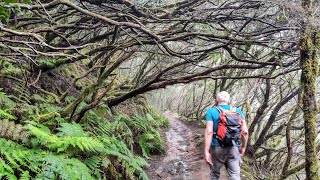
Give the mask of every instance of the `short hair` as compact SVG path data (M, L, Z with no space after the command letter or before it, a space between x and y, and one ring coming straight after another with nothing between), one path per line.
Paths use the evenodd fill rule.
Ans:
M229 103L230 98L230 94L229 93L225 91L220 91L222 92L219 92L216 96L217 101L221 102L225 102Z

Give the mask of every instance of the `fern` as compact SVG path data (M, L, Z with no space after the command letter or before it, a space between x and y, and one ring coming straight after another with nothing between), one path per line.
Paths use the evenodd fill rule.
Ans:
M46 96L35 94L31 95L31 91L23 85L17 84L13 89L17 95L14 97L10 97L0 91L0 100L7 98L8 103L1 106L0 117L5 118L0 121L0 178L15 179L114 179L142 179L147 180L148 177L143 168L149 165L144 158L138 156L133 153L133 145L139 143L145 157L154 152L160 141L160 135L156 133L156 128L161 127L163 123L159 119L149 112L148 108L143 106L143 102L139 103L143 115L129 116L123 114L113 115L106 105L101 104L96 108L88 111L85 115L85 120L81 124L75 123L66 123L66 120L58 114L63 109L50 101L50 96ZM78 110L84 108L88 105L83 102L79 105ZM9 119L15 119L25 125L17 124ZM1 112L4 112L14 117L1 116ZM66 101L75 101L72 97L67 97ZM12 114L12 112L18 112L20 114ZM106 121L106 116L110 119ZM14 107L14 111L11 108Z
M14 64L9 61L2 59L0 59L0 74L4 74L11 75L19 74L21 73L21 69L14 66Z
M156 153L163 153L164 151L163 142L161 137L159 133L160 132L154 131L156 130L152 130L143 134L139 137L139 144L142 150L143 156L148 158L151 153L151 152Z
M104 153L108 155L111 155L117 157L120 162L125 168L126 174L128 178L132 179L134 178L134 174L136 174L141 177L145 180L149 179L148 177L142 168L143 167L148 166L148 164L143 158L133 155L132 153L123 142L116 139L115 137L109 138L103 137L105 138L101 138L101 140L105 145L106 147Z
M45 99L38 94L33 94L31 98L36 102L39 103L44 103L47 101Z
M94 127L92 130L94 134L103 136L104 135L110 136L114 135L118 138L123 140L131 149L132 147L134 142L133 140L133 136L132 132L130 128L125 122L121 120L122 116L115 116L115 117L114 121L107 121L104 119L98 116L95 112L91 111L89 111L87 116L88 122L89 120L90 125Z
M44 153L39 150L31 150L26 148L11 141L1 138L0 141L0 155L9 163L11 168L18 169L19 171L23 171L22 170L21 166L26 167L30 170L34 172L38 172L39 171L39 167L42 163L36 162L40 160L39 159L43 158ZM41 156L43 157L38 157Z
M10 152L1 152L3 156L4 156L7 161L7 162L10 166L11 167L15 169L17 169L21 171L23 170L21 169L19 164L17 163L16 159L14 159L13 155L12 157Z
M43 145L50 149L60 152L66 151L69 148L77 148L82 151L93 152L99 152L103 148L103 144L99 141L96 139L89 137L75 137L67 136L59 137L50 133L46 132L39 128L30 124L27 127L31 135L35 136L35 137L33 141L34 145L39 144Z
M22 169L22 167L27 168L33 172L37 173L37 178L44 179L56 179L56 178L69 180L70 179L93 179L90 173L90 169L83 163L78 159L74 158L70 158L60 155L56 155L52 153L44 151L40 149L29 149L10 141L4 139L0 139L0 154L5 160L0 159L0 164L3 168L3 173L14 175L13 173L13 169L17 170L21 174L21 178L29 178L29 173Z
M19 179L20 180L27 180L31 179L31 176L29 175L29 171L24 171L21 175Z
M76 100L77 99L73 96L66 96L65 98L65 102L69 104Z
M89 158L84 161L84 165L85 163L86 165L91 171L94 177L95 175L96 179L101 179L101 175L102 171L100 170L100 166L103 166L103 161L104 163L106 162L110 162L109 159L106 158L102 159L101 157L95 156L93 156Z
M8 165L6 164L4 160L0 158L0 178L3 179L5 177L7 177L7 179L14 179L14 180L18 178L14 175L14 172L12 168Z
M25 104L31 104L30 99L31 96L28 88L23 84L18 84L12 88L18 95L17 97L13 96L14 99L20 103Z
M41 123L48 126L52 125L55 125L60 123L64 123L65 121L58 112L61 110L61 107L55 106L55 105L50 103L44 102L45 103L38 104L34 110L36 112L30 116L31 119L37 122L43 122Z
M4 110L0 109L0 118L6 118L11 119L15 119L15 116L12 115L8 113Z
M3 92L1 92L2 90L2 88L0 88L0 108L1 108L5 109L15 107L16 103L12 100L11 101L11 96L10 96Z
M149 108L148 111L147 116L149 116L150 115L154 120L155 118L156 123L157 121L159 125L159 127L169 128L170 126L170 121L166 118L160 113L158 112L153 108Z
M37 127L29 124L28 128L30 132L35 138L38 143L40 143L50 149L65 153L69 151L75 152L71 148L76 148L81 151L84 151L94 153L101 154L105 156L112 156L117 158L121 165L124 169L129 179L133 179L136 174L146 179L147 176L142 168L143 167L148 165L145 160L132 154L132 153L123 142L114 137L110 137L106 136L103 137L97 136L97 138L81 136L76 137L72 136L63 136L67 134L62 133L60 137L44 131ZM94 156L83 163L88 164L89 170L95 168L99 166L100 159L98 156ZM65 129L63 130L75 128L79 129L82 127L74 124L64 124L64 128L57 128L60 130ZM52 171L59 165L52 164L51 171L47 170L45 174L48 175L44 177L56 177ZM59 178L68 178L70 177L59 175ZM98 175L98 171L94 172L96 178ZM95 165L91 162L96 162L97 164ZM65 163L69 163L69 161L65 161ZM80 136L81 134L75 134ZM78 168L84 168L83 166Z
M65 136L82 137L88 137L88 135L83 129L80 124L75 123L69 124L71 123L61 123L60 126L62 126L56 129L59 130L59 133L56 134L59 136Z
M44 159L45 163L43 170L43 174L37 177L39 178L40 177L44 179L56 179L71 180L86 179L86 180L95 179L91 176L90 172L90 169L78 159L74 158L69 159L62 156L59 156L49 155Z
M101 158L97 156L93 156L89 158L84 162L91 170L93 170L97 169L100 165L101 161Z

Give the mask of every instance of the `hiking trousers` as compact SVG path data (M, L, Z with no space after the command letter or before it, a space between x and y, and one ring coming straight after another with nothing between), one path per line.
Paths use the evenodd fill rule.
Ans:
M240 180L240 163L238 159L236 157L233 152L233 147L211 147L210 151L213 164L213 166L211 166L211 180L219 180L220 176L220 169L221 169L224 164L226 168L229 175L229 179L232 180ZM224 180L226 179L222 179L220 180Z

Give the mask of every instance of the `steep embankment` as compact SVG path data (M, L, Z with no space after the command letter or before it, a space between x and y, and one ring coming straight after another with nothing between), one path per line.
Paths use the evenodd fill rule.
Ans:
M205 162L202 148L196 146L197 133L203 132L203 129L192 126L188 126L181 122L173 114L168 112L164 114L170 120L171 126L169 130L165 132L166 140L167 151L165 156L157 157L153 158L153 160L149 162L150 166L147 171L150 179L154 180L158 179L179 180L207 180L210 176L210 172L208 164Z

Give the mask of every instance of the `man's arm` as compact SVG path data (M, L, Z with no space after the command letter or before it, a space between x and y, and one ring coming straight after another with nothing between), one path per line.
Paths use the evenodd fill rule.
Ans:
M246 123L246 121L243 121L243 123L241 131L241 135L242 143L240 148L239 146L239 152L242 157L245 153L246 148L248 141L248 129Z
M209 163L210 165L214 165L212 163L210 152L210 147L212 142L213 128L213 121L207 121L206 123L205 136L204 134L205 142L205 147L204 151L205 155L205 158L208 164Z

